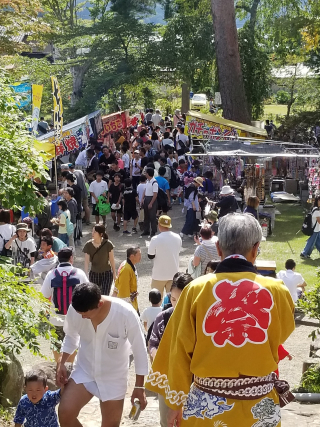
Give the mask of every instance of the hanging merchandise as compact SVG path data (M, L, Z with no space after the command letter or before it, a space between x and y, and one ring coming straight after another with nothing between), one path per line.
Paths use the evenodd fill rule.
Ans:
M259 201L264 201L265 197L265 168L263 164L258 164L250 165L246 164L244 169L245 175L245 184L244 195L246 200L251 196L256 196L261 200Z

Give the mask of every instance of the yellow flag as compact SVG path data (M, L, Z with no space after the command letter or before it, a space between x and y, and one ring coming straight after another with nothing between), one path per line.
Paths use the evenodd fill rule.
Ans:
M52 76L51 75L52 85L53 94L54 116L54 125L55 141L54 141L56 145L60 143L60 141L62 138L63 116L62 98L61 97L60 88L56 77Z
M43 85L32 85L32 124L33 132L36 133L38 126L39 119L40 115L40 110L42 97L43 89Z

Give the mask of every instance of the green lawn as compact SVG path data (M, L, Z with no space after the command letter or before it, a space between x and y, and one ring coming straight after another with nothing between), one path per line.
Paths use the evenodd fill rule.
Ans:
M276 204L276 208L281 212L281 215L276 215L276 221L273 235L268 237L266 242L261 242L261 253L258 258L265 260L272 260L276 261L278 271L284 268L285 261L290 258L295 260L297 266L296 271L302 274L306 282L310 287L313 286L316 280L316 269L320 264L320 255L315 248L310 259L301 259L300 254L304 247L307 237L300 232L296 234L301 228L305 214L302 206L290 204Z
M267 116L271 114L278 115L282 115L282 116L286 115L287 111L287 106L285 105L274 104L264 105L264 115Z

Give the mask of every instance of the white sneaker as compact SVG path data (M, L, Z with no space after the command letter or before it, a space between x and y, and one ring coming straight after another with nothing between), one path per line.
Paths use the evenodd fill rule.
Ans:
M181 238L185 237L183 236L185 235L181 232L179 233Z
M189 238L193 238L193 235L188 235Z

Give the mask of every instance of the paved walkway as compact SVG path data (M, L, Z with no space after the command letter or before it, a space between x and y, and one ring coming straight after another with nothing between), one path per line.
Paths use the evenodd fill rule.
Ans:
M316 405L300 404L296 402L292 402L285 408L281 410L282 414L282 420L281 427L320 427L320 405ZM152 427L159 426L158 400L154 397L149 397L147 409L141 413L139 420L135 422L131 421L128 417L131 407L130 398L126 398L122 421L120 425L127 427ZM98 399L94 398L81 412L79 419L85 427L96 427L100 426L101 420L99 404Z

